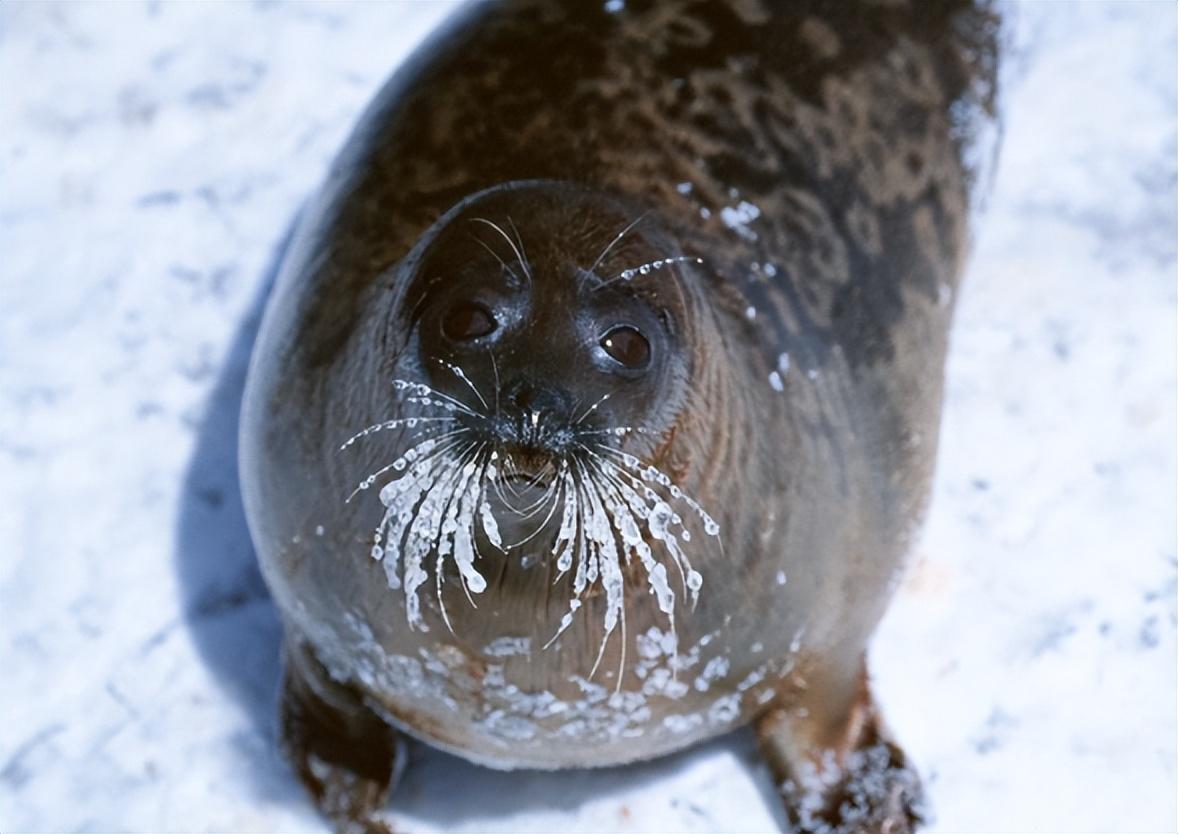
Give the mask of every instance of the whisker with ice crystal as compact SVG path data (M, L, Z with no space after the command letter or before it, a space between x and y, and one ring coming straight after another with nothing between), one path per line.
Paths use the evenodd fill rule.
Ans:
M433 476L440 463L439 479L448 477L453 470L454 460L450 452L462 442L457 440L436 454L421 456L396 479L385 485L380 492L380 499L387 509L375 532L371 556L376 560L382 560L389 587L393 589L401 587L401 577L398 570L403 554L402 543L405 535L421 510L419 503L438 482Z
M665 565L656 561L650 546L642 537L639 520L644 522L647 529L658 539L651 522L657 512L661 502L654 508L648 507L639 496L611 474L612 466L590 450L586 450L591 455L587 463L602 479L597 485L607 493L606 506L612 516L614 526L622 540L623 551L629 564L631 555L636 556L646 573L650 592L655 595L658 608L667 616L670 634L676 635L674 612L675 594L668 584ZM683 575L686 560L673 542L665 542ZM684 589L687 593L688 581L684 573Z
M459 547L457 539L463 532L459 525L460 501L463 509L470 499L468 493L472 475L480 469L479 455L485 447L485 443L469 449L458 461L461 465L459 481L452 489L448 489L449 494L444 507L440 507L436 520L430 517L429 521L434 522L435 531L432 536L432 543L436 552L435 569L435 579L436 597L442 618L448 630L455 633L447 613L443 596L444 568L444 558L453 550L457 561ZM460 569L460 582L468 600L475 608L466 573Z
M657 259L639 266L625 269L616 276L598 284L595 289L600 289L621 281L630 281L639 276L644 276L665 267L680 263L693 263L701 266L704 262L701 258L690 256L677 256Z
M611 392L607 392L599 399L590 406L573 424L575 426L579 425L597 408L611 396Z
M622 437L632 433L645 434L650 430L646 427L616 427L587 430L578 430L575 434L576 439L593 436L608 435Z
M470 417L479 418L484 417L464 403L452 396L437 390L425 384L402 379L392 379L393 388L399 392L409 391L408 401L424 405L447 408L447 410L457 410ZM442 401L435 401L433 397L438 397Z
M391 463L368 475L345 499L345 503L350 503L357 494L370 488L380 476L392 470L401 470L421 456L444 453L449 447L434 452L438 443L470 432L469 428L463 427L439 436L429 437L407 451Z
M562 617L557 629L543 647L546 651L563 632L571 626L576 613L582 605L580 597L587 584L588 547L585 533L586 527L584 511L587 502L581 498L580 472L565 471L565 501L561 523L551 555L556 556L557 574L553 582L559 581L575 564L576 568L573 579L572 593L567 611Z
M662 471L650 464L643 464L634 456L609 446L595 444L599 450L613 455L620 460L625 468L639 475L643 481L654 481L667 489L670 496L676 500L682 500L703 521L705 533L710 536L719 536L720 530L719 524L693 499L687 495Z
M431 482L418 479L410 488L425 496L411 513L413 517L406 534L399 530L396 538L390 535L388 539L389 545L400 545L407 618L411 627L427 631L428 627L421 616L418 590L429 576L422 567L422 563L434 547L435 533L447 503L453 495L455 482L462 474L464 467L463 461L465 454L475 445L471 443L464 447L461 453L446 460L441 476Z
M679 537L684 542L691 541L690 531L683 524L681 518L661 496L635 476L607 462L602 460L603 476L619 487L630 505L645 521L645 525L652 537L661 542L679 569L685 592L690 597L693 608L697 602L699 590L702 586L702 576L693 569L676 539L675 526L680 529ZM700 506L675 486L675 498L689 504L700 516L709 535L718 535L719 527ZM636 490L642 490L641 497Z
M446 367L460 379L475 395L478 398L484 409L489 407L482 395L473 383L460 367L440 358L437 361L442 365Z
M650 506L632 489L615 475L616 469L606 462L590 464L595 466L615 498L616 507L615 520L631 546L630 551L637 555L646 573L651 591L656 597L660 610L667 615L674 631L673 614L675 596L667 581L665 565L655 561L650 547L641 537L635 515L655 540L660 542L670 554L680 574L685 595L690 596L693 608L697 601L697 593L702 584L702 576L692 569L690 563L667 527L682 523L666 503L656 497Z
M339 451L345 450L361 439L375 433L395 428L413 428L422 423L445 422L449 423L456 422L456 417L410 417L389 420L373 424L366 427L350 437L339 447Z
M593 677L604 655L605 648L615 628L620 621L624 630L625 608L624 594L625 585L618 554L614 529L606 513L600 492L595 481L589 474L580 460L574 460L575 464L584 480L591 516L588 530L590 539L597 547L597 557L595 562L601 578L601 586L605 593L605 608L602 640L597 656L588 676ZM622 650L624 656L625 648L623 643Z
M586 272L593 273L602 262L611 250L634 228L651 213L648 211L642 214L622 229L607 245Z

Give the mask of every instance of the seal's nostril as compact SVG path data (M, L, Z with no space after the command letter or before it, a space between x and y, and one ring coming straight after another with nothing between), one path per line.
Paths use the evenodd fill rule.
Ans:
M504 401L510 409L514 411L521 423L533 429L538 428L541 422L567 423L570 418L572 399L563 388L529 380L519 380L507 387Z

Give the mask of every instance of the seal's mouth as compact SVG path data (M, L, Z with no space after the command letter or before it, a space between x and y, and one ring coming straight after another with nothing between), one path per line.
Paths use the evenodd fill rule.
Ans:
M546 491L556 479L559 469L556 461L552 455L541 450L516 445L504 447L502 451L504 483L516 490L525 491L537 490Z
M517 493L522 494L537 491L547 491L552 483L551 474L543 472L534 473L521 471L513 473L504 477L503 482Z

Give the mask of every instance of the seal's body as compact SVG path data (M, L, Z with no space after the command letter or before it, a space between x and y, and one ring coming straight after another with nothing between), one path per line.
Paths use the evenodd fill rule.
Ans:
M418 51L372 104L301 224L266 312L249 379L241 432L245 502L260 561L287 628L287 678L282 721L287 750L315 795L338 820L366 818L389 788L395 726L481 763L548 768L609 765L663 754L755 719L794 820L840 819L855 806L872 825L914 821L915 782L878 728L862 669L866 642L884 610L928 492L937 435L947 331L965 243L970 180L962 145L990 103L993 19L967 4L684 2L473 5ZM869 768L891 777L876 780L848 806L849 774Z

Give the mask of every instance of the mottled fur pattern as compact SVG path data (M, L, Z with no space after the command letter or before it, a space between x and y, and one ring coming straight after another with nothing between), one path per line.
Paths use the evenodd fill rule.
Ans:
M320 678L359 694L342 712L364 725L375 716L465 756L501 766L568 767L604 765L661 755L755 719L793 819L838 830L903 830L916 822L914 780L871 706L861 658L888 601L927 497L935 454L948 328L966 246L973 171L968 146L993 109L996 20L987 7L969 2L702 0L630 0L617 4L517 0L469 6L402 67L370 107L301 225L268 308L253 362L243 419L243 488L261 563L293 645L308 646ZM443 588L438 560L435 601L423 594L421 614L443 628L407 628L407 594L393 594L381 562L368 557L387 479L345 503L359 481L389 465L413 445L406 421L440 415L429 403L397 400L393 378L471 400L470 388L499 393L505 355L477 356L461 368L469 387L439 364L419 318L472 257L483 258L537 303L533 339L510 360L553 382L543 396L597 398L602 381L572 362L571 324L552 311L585 309L623 288L666 323L665 366L625 404L603 406L593 430L643 426L616 441L619 451L656 470L714 516L724 545L697 536L689 559L708 590L672 635L639 570L628 571L621 601L631 627L602 654L612 601L585 584L585 616L544 653L570 597L532 553L480 552L477 574L488 582L477 608L463 604L460 579ZM549 442L557 426L525 423L510 442ZM346 818L363 818L388 787L375 784ZM829 791L798 795L808 773L820 773ZM338 447L359 429L383 423L345 455ZM520 422L531 412L506 406L503 419ZM297 681L288 688L295 717L301 697Z

